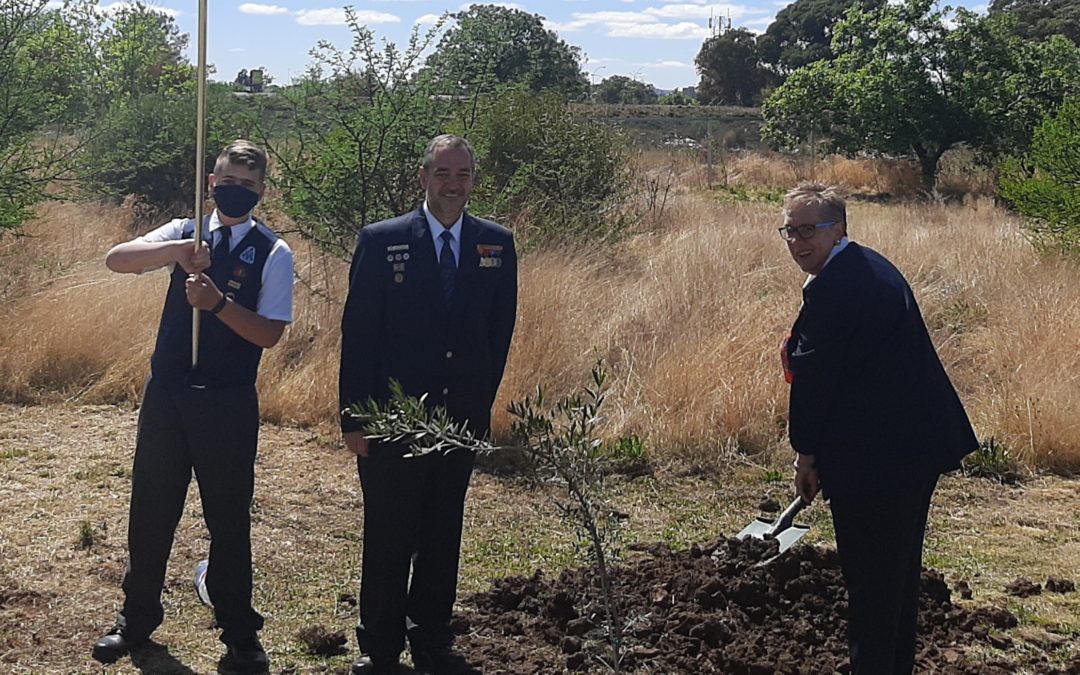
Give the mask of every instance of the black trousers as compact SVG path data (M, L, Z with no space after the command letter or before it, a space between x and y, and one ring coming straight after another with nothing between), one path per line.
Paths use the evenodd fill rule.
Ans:
M363 563L360 598L360 623L357 634L361 651L378 659L397 657L403 650L407 633L413 652L451 646L452 640L449 625L456 593L464 503L476 453L458 450L410 458L400 446L373 445L368 458L357 458L364 503Z
M253 494L259 419L257 394L253 386L220 389L164 388L151 381L147 384L140 412L133 472L128 534L129 564L123 583L125 601L119 623L131 636L149 636L164 620L160 596L175 532L180 519L193 469L198 483L204 516L211 538L207 584L218 624L223 630L221 640L227 643L250 636L263 627L263 619L252 607L252 579L250 529L250 507Z
M848 634L852 671L855 675L908 675L913 672L923 544L929 507L938 476L908 480L880 491L862 494L835 494L831 496L831 507L838 551L849 600Z

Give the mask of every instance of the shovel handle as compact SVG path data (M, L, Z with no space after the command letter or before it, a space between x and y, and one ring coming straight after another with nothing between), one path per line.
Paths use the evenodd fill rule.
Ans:
M792 526L794 519L803 509L806 505L802 498L797 496L791 503L782 513L775 523L772 529L772 534L776 534L783 531Z

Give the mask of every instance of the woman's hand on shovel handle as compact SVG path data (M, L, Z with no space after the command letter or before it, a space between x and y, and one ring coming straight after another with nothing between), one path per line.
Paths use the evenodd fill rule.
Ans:
M794 465L796 470L794 482L796 494L803 499L804 503L808 505L812 503L819 490L819 483L814 456L799 453Z

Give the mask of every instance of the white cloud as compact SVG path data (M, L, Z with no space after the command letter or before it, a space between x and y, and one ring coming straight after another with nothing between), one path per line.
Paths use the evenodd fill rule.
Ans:
M750 20L745 20L740 22L740 27L746 28L752 31L763 32L768 26L774 22L775 17L764 17Z
M673 19L706 19L712 16L719 17L729 17L736 19L747 13L747 8L742 5L717 5L687 4L684 2L665 5L659 8L650 7L644 12L659 17Z
M682 0L657 7L649 7L639 11L616 11L576 12L572 14L572 21L556 25L560 32L580 31L590 26L599 26L606 37L615 37L666 39L705 39L711 35L706 22L711 17L730 16L736 19L749 11L745 5L715 5L691 4ZM697 23L690 21L670 23L665 20L698 19Z
M268 5L253 3L243 3L237 8L240 12L246 14L267 16L285 14L289 13L288 8L275 5Z
M301 10L296 13L296 23L307 26L342 25L347 25L347 19L345 9L333 9ZM401 21L400 17L389 13L364 10L355 12L357 19L364 24L396 23Z
M137 3L128 1L121 1L100 5L99 9L104 13L108 15L116 12L126 7L134 7ZM177 10L153 5L149 5L148 9L152 11L160 13L173 18L177 18L181 13Z
M491 5L504 8L525 11L523 7L515 3L499 2L482 2L478 0L475 2L468 2L459 6L459 11L467 11L472 5L477 4Z
M642 67L649 68L670 68L679 69L691 67L691 64L684 63L679 61L674 61L666 60L664 61L659 61L650 63L640 64Z
M414 23L416 25L434 25L441 19L440 15L436 14L428 13L430 14L425 14L417 18Z
M643 22L654 22L658 21L658 17L642 12L614 11L601 11L597 12L592 12L580 13L576 12L572 15L575 23L580 22L581 25L604 24L627 24Z
M710 36L710 30L705 26L687 22L675 24L653 23L621 24L609 25L605 36L614 37L664 39L688 39L703 40Z

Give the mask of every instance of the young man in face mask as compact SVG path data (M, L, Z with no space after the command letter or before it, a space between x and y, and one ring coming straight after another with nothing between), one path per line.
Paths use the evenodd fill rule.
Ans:
M137 273L170 266L171 276L139 416L128 527L129 562L123 583L125 601L114 628L93 646L94 659L110 664L145 643L164 618L160 597L175 529L181 516L192 471L196 477L211 542L206 585L227 650L218 666L224 672L260 673L268 671L268 658L257 637L264 621L252 606L250 518L259 417L255 382L262 349L275 346L292 317L293 254L286 243L250 214L265 192L266 154L252 143L238 139L222 151L208 180L217 207L207 219L209 238L195 245L196 222L180 218L133 240L116 246L107 253L106 265L115 272ZM201 310L198 367L192 367L192 307Z

